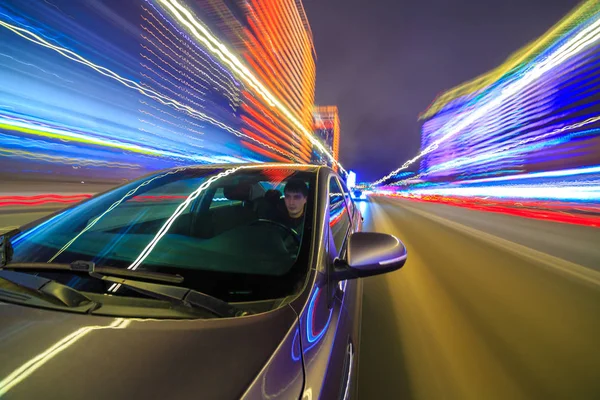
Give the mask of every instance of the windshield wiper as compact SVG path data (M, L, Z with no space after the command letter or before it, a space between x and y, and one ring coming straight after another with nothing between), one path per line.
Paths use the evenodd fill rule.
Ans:
M130 270L122 268L110 267L97 267L93 262L87 261L75 261L70 264L50 263L12 263L0 268L0 270L4 269L25 270L60 271L88 272L92 269L101 274L123 277L127 277L172 283L182 283L185 279L179 275L154 272L150 271Z
M181 303L188 306L202 308L220 317L232 317L245 315L247 313L220 299L188 288L164 284L159 284L119 278L126 277L173 283L182 283L185 279L179 275L145 271L131 270L112 267L98 267L91 261L75 261L70 264L48 263L13 263L0 268L0 277L6 273L18 273L6 270L33 270L87 272L91 277L122 285L133 290L151 297ZM45 278L27 274L20 274L57 284L78 293L76 290Z
M93 277L110 282L121 285L135 291L154 298L180 303L188 306L202 308L220 317L233 317L246 315L247 313L220 299L188 288L170 285L149 283L119 278L102 274L92 267L89 274Z
M59 301L64 305L70 308L76 307L89 306L87 310L96 308L98 304L94 302L89 298L80 292L70 287L46 278L26 273L19 272L0 269L0 278L4 279L16 285L38 293L44 294Z

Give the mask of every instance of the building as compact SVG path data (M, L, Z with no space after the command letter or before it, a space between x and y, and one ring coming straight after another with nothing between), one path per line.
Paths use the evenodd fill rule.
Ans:
M571 171L600 164L600 120L594 117L600 113L599 95L600 85L597 79L597 67L600 54L600 36L592 27L600 24L600 4L594 0L583 3L541 37L511 56L506 62L489 72L440 95L420 117L423 122L421 150L422 154L419 177L430 183L467 182L481 180L497 182L510 181L510 176L539 173L549 174L553 171Z
M227 42L232 51L240 55L251 74L259 84L250 83L242 87L240 108L235 110L243 121L240 129L243 134L266 143L278 152L243 139L242 144L275 160L307 162L311 159L313 146L311 142L316 71L315 64L316 57L312 35L301 0L279 0L275 2L264 0L199 0L194 3L203 22ZM265 96L264 91L270 93L273 97Z
M77 1L41 2L3 0L1 4L6 29L0 29L0 40L7 53L5 68L0 68L2 121L0 148L7 150L0 158L0 167L14 175L68 176L87 181L112 177L118 182L161 169L195 164L279 161L310 163L315 148L328 163L334 159L314 134L315 53L311 30L300 0L178 0L153 1L141 0L103 2L97 7L81 7ZM52 41L52 51L41 40L33 39L39 34ZM58 81L46 79L48 74L58 77ZM37 99L33 104L23 98ZM64 15L72 17L65 24Z
M340 128L340 123L338 109L336 106L316 106L314 110L314 130L315 136L321 140L327 149L333 156L336 161L339 160ZM313 162L321 163L320 159L327 160L313 152Z

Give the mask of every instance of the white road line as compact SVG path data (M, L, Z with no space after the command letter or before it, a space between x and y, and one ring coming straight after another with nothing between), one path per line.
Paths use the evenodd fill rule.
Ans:
M567 276L584 280L595 285L600 286L600 272L580 265L533 249L479 230L464 225L436 215L418 209L403 203L401 206L409 211L436 222L469 235L475 238L486 242L513 254L536 262L548 268Z

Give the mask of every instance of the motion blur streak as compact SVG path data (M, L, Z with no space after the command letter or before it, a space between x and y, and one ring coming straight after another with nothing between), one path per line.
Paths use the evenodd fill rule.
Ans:
M544 199L567 200L596 200L600 198L600 186L595 185L577 186L573 186L569 185L549 187L537 186L515 185L513 186L488 186L445 188L440 188L416 190L411 191L410 194L421 195L437 195L469 197L483 197L523 199Z
M377 181L376 185L394 183L409 190L429 185L441 186L458 181L462 184L471 179L506 177L527 173L558 171L562 169L596 166L600 164L600 154L597 149L600 144L599 83L595 78L600 61L599 49L600 37L600 3L592 0L583 4L533 45L518 52L501 67L443 95L423 114L422 149L420 153L401 167ZM394 179L400 171L408 168L421 159L419 174L411 179ZM539 181L539 185L552 186L554 181ZM588 182L572 182L572 186L586 186ZM597 195L583 200L600 199ZM486 194L494 197L493 191Z
M34 357L10 374L0 382L0 398L11 389L29 376L46 363L63 351L74 344L92 331L106 329L123 329L127 327L131 321L117 318L110 325L102 326L103 325L88 326L81 328L74 332L66 336L60 340L43 352Z
M284 0L276 6L264 0L199 0L185 4L174 0L139 0L75 2L68 0L54 0L50 2L28 2L8 0L0 3L0 40L4 45L0 55L0 81L3 87L0 97L0 171L12 180L31 176L53 179L57 176L106 183L135 178L154 170L203 163L231 163L263 161L308 162L315 151L334 165L338 161L312 133L312 119L315 79L315 55L309 26L301 4L294 0Z
M186 112L204 121L210 122L240 136L244 136L263 144L260 140L255 139L234 130L207 116L196 109L188 106L178 101L122 77L110 70L89 61L70 50L53 45L36 34L0 21L0 25L12 30L20 36L37 44L54 50L69 59L86 65L103 75L116 80L131 89L137 90L142 94L163 104L172 106L179 110ZM186 158L191 161L202 162L202 158L145 148L137 145L122 143L112 140L104 140L83 134L54 130L39 130L37 126L21 122L3 123L0 119L0 128L45 136L78 141L85 143L90 143L148 154L177 158ZM272 147L267 145L267 147L276 150Z
M405 198L415 201L438 203L472 209L541 220L595 227L600 227L600 205L596 204L589 206L582 206L580 203L535 201L528 200L519 202L502 200L456 196L447 196L436 194L396 193L392 193L388 196Z
M270 106L274 107L280 112L316 147L321 151L326 154L333 163L337 163L333 155L328 152L321 142L316 139L307 127L303 124L267 89L235 55L231 53L227 47L217 40L188 10L175 0L159 0L160 4L170 11L181 24L187 27L189 32L202 43L223 62L227 64L235 73L266 100Z
M0 207L9 206L34 206L51 203L62 203L66 204L78 202L89 198L93 195L89 194L61 195L55 194L42 194L44 195L24 196L0 196Z

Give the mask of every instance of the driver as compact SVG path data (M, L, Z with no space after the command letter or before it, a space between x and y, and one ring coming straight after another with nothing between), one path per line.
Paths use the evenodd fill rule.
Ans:
M286 212L280 219L280 222L297 232L300 237L302 234L304 223L304 216L308 193L308 188L303 180L296 178L291 178L286 184L284 188L284 200Z

